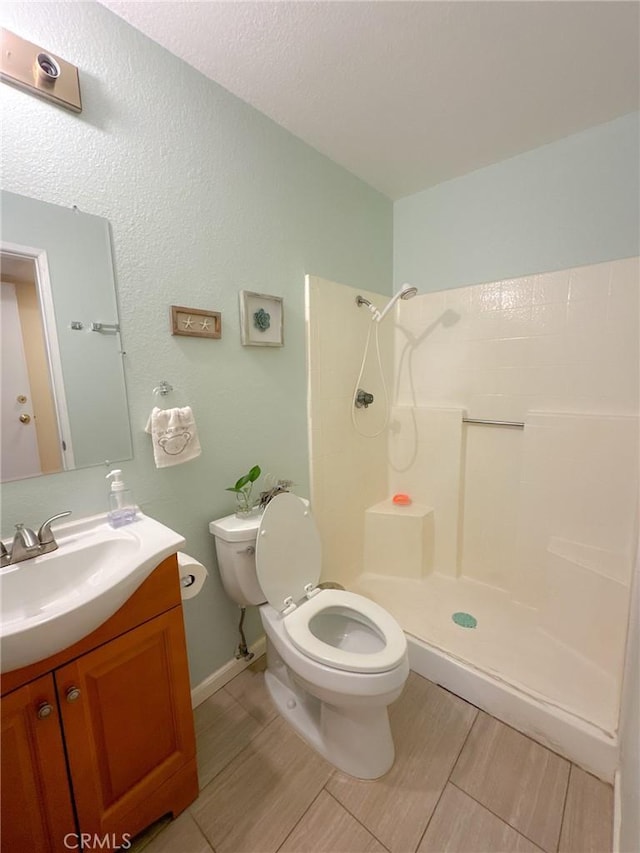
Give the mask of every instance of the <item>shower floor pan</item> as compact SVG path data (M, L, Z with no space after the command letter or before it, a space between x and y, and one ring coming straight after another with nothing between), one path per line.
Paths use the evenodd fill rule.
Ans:
M372 599L392 613L408 636L411 668L536 739L607 781L612 781L617 762L617 732L619 701L619 685L614 677L540 629L536 621L536 612L511 600L508 593L464 577L456 579L434 574L423 580L402 579L364 573L351 585L351 589ZM477 621L476 628L465 628L452 621L453 612L470 613Z

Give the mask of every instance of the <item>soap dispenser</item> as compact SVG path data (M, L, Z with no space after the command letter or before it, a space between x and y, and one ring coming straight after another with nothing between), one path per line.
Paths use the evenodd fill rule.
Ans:
M112 479L111 490L109 496L109 506L108 519L111 526L117 528L128 524L134 521L137 513L137 509L133 501L132 494L125 484L122 479L122 471L119 469L115 469L106 475L106 479Z

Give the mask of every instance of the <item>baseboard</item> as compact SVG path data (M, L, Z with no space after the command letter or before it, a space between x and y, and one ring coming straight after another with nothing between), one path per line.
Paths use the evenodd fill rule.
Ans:
M192 709L198 706L242 671L253 662L242 659L232 659L226 663L191 690ZM266 650L266 639L264 635L248 648L254 655L254 660L264 654Z

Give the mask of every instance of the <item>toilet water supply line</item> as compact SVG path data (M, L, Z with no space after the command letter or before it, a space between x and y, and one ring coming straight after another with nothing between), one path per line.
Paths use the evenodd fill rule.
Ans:
M254 656L254 653L249 651L247 645L243 627L246 611L246 607L240 605L240 619L238 628L240 636L240 641L235 656L236 659L243 659L247 662L252 660Z
M406 300L410 299L418 293L416 287L405 283L399 292L392 297L381 312L367 299L359 295L355 299L357 307L366 306L372 315L371 322L369 326L359 373L354 388L351 410L351 420L355 431L364 437L377 437L383 433L389 423L389 397L382 364L380 351L378 329L381 322L399 299ZM355 412L361 382L369 350L372 328L375 328L375 344L377 361L384 399L385 415L383 423L378 431L371 433L366 433L360 429L356 421Z

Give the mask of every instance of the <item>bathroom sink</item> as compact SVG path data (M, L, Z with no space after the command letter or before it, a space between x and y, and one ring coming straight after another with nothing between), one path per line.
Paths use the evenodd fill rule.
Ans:
M56 551L3 568L0 572L0 657L1 671L6 672L34 663L68 647L96 629L119 609L164 558L176 552L185 542L182 536L156 521L139 513L135 522L115 530L108 524L106 514L80 519L56 526L54 531L59 547Z

